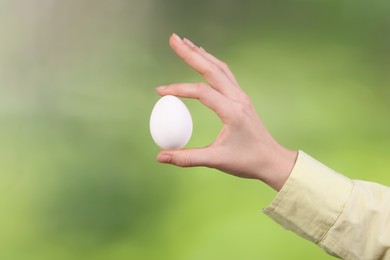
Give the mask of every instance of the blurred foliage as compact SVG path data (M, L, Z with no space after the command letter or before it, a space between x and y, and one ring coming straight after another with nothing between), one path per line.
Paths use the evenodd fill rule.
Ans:
M150 136L148 126L150 112L158 97L153 90L156 86L177 82L194 82L203 80L175 56L169 48L167 40L172 32L191 39L228 63L236 75L243 89L249 94L266 124L279 141L289 147L303 150L350 177L375 181L390 185L388 155L390 122L389 118L390 104L390 1L330 1L314 0L240 1L118 0L110 1L0 0L0 259L293 259L332 259L314 245L279 227L260 212L272 199L275 193L257 181L239 179L205 168L182 169L157 164L154 159L158 151ZM186 100L194 118L194 132L189 146L196 147L209 144L219 131L220 123L212 113L195 101Z

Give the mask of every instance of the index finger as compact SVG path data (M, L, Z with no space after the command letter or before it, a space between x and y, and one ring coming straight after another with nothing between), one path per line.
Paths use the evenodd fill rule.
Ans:
M205 84L201 83L180 83L178 84L173 84L165 86L161 86L156 89L160 95L172 95L180 97L188 98L197 99L203 104L215 112L220 118L224 123L231 113L231 103L232 101L228 99L220 93Z

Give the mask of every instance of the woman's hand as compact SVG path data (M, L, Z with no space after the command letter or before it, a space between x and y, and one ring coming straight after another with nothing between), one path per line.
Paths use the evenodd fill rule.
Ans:
M285 183L294 165L298 152L288 150L277 143L270 134L257 114L248 96L241 90L234 76L227 65L202 49L196 46L187 39L182 40L174 33L170 38L170 44L173 50L190 66L202 75L208 83L179 83L157 88L157 92L161 95L172 95L180 97L197 99L217 114L223 123L221 131L213 143L204 148L167 151L161 151L157 157L158 162L171 164L182 167L203 166L214 168L241 177L259 179L278 191Z

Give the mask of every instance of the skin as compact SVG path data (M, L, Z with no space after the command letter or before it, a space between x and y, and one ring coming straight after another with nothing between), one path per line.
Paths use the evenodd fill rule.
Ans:
M233 74L226 64L207 52L202 48L196 46L189 39L182 39L174 33L169 40L170 46L179 57L204 77L208 84L202 83L180 83L159 87L155 90L162 96L171 95L179 97L196 99L215 112L223 123L223 127L213 143L206 147L194 149L166 150L160 152L157 157L158 162L184 167L204 166L216 169L239 177L257 179L262 181L277 191L281 189L288 178L296 161L298 152L287 149L278 143L271 135L258 115L249 97L242 91Z

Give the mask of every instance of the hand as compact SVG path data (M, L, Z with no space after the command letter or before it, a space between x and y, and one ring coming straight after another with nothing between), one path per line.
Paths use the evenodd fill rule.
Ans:
M240 88L234 76L227 65L202 49L196 46L187 39L182 40L174 33L170 38L170 44L173 50L190 66L202 75L209 84L201 83L182 83L159 87L156 91L161 95L174 95L180 97L197 99L217 114L223 123L223 128L213 143L206 147L195 149L185 149L170 151L161 151L157 157L158 162L171 164L182 167L203 166L214 168L239 177L259 179L278 191L285 183L295 163L297 152L288 150L275 141L266 128L257 114L249 98Z

